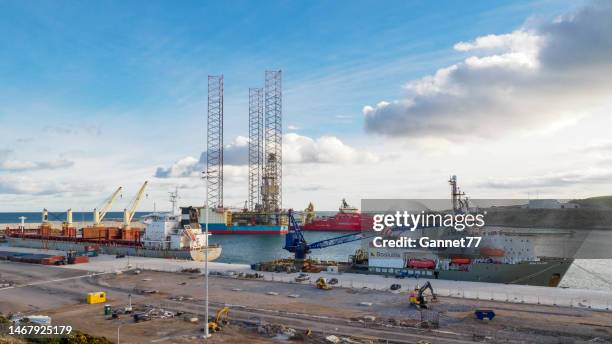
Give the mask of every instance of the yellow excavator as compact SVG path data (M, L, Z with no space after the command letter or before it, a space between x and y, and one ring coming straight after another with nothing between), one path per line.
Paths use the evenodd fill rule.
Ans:
M316 288L324 290L331 290L332 288L324 277L319 277L316 282Z
M352 259L353 264L358 265L368 264L368 253L362 248L358 248L355 252L355 254L351 256L351 261Z
M214 321L209 321L208 324L209 332L216 332L220 331L222 326L229 324L229 308L227 307L223 307L217 311Z
M427 309L429 301L425 293L428 289L431 294L431 301L436 301L437 299L432 286L428 280L422 287L416 286L414 290L410 292L409 299L410 304L416 306L414 307L420 308Z

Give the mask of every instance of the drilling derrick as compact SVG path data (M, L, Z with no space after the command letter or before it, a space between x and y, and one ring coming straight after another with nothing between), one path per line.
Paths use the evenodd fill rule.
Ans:
M207 162L208 188L208 206L214 208L223 206L223 75L217 76L208 76L208 106L207 129Z
M282 96L281 71L265 71L264 106L264 114L265 118L264 131L264 171L262 179L262 199L264 211L271 213L278 212L282 207Z
M248 189L248 206L249 210L254 211L261 207L262 202L261 195L262 180L264 161L264 156L263 147L264 141L263 88L249 88L249 133L248 160L249 166Z

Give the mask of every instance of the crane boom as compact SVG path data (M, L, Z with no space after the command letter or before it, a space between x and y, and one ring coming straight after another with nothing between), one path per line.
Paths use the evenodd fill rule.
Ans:
M120 193L123 187L119 187L111 196L109 199L100 210L94 209L94 225L99 226L107 213L110 209L117 197Z
M124 226L128 227L129 226L140 203L144 194L146 188L148 184L148 180L147 182L146 180L138 192L129 210L128 209L124 209Z
M284 249L295 254L295 259L305 259L307 254L310 253L310 249L319 249L342 244L354 241L362 240L368 238L381 234L376 232L360 232L323 240L309 244L307 243L299 226L293 214L292 210L289 210L288 215L290 227L289 231L285 236L285 244Z

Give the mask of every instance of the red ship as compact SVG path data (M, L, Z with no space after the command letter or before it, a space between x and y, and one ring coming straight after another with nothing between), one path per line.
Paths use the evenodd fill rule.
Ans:
M314 207L311 202L305 210L305 217L304 215L302 230L307 231L341 231L356 232L370 229L372 220L371 217L361 214L357 208L351 206L343 199L338 213L333 216L319 216L315 217Z

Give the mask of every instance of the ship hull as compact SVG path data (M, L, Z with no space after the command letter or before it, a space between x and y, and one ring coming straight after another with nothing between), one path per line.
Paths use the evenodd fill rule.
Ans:
M213 223L209 223L208 228L209 233L216 235L231 234L270 234L274 235L281 234L288 234L288 226L280 225L263 225L231 226L227 226L224 224ZM203 223L201 225L203 233L205 230L207 224Z
M193 260L192 253L190 250L172 250L154 249L141 247L117 245L98 245L100 248L100 253L104 254L115 255L119 254L124 255L157 258L182 259L189 260ZM92 242L81 242L35 239L6 237L9 246L43 249L67 251L71 250L80 251L84 251L86 246L92 245ZM211 245L208 249L208 261L215 261L221 254L222 248ZM201 254L196 255L201 257Z
M470 265L468 271L450 270L442 270L438 271L427 269L395 268L388 268L369 266L367 270L371 273L401 275L407 277L417 277L422 278L480 282L542 286L556 287L571 265L574 259L552 258L546 258L536 262L525 262L514 264L476 263Z

